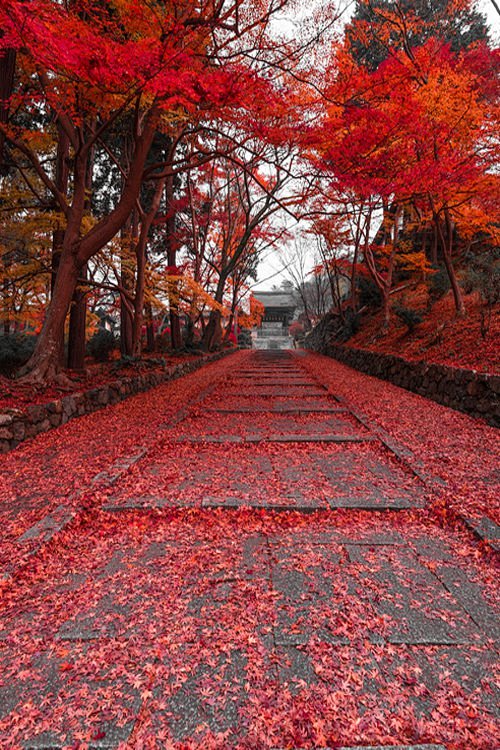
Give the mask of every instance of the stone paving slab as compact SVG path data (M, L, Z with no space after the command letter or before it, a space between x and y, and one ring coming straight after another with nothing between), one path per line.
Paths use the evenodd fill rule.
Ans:
M389 641L395 644L422 645L452 645L466 643L477 643L485 641L485 635L462 606L459 599L447 596L447 590L439 579L428 568L421 564L409 548L378 548L376 552L364 547L354 545L348 547L349 559L365 566L364 579L380 584L371 598L374 608L380 615L389 617L391 622Z
M22 707L31 700L36 705L43 705L43 717L47 730L37 732L35 727L31 735L22 742L22 748L36 750L56 750L76 746L75 733L90 732L94 738L90 742L90 748L113 750L129 739L142 703L138 691L129 685L127 680L114 674L112 665L93 664L91 649L87 654L72 650L72 644L68 644L68 653L62 658L55 655L50 651L43 651L33 657L29 686L22 680L11 681L11 689L16 695L14 706L19 705L22 714ZM10 734L0 729L0 747L12 747ZM82 688L86 696L85 711L79 692ZM68 660L72 661L71 670L61 670ZM0 690L0 707L2 703Z
M477 625L482 629L486 636L496 640L500 640L500 620L497 614L485 600L480 586L469 579L465 571L454 565L441 565L435 569L435 573L438 578L459 603Z

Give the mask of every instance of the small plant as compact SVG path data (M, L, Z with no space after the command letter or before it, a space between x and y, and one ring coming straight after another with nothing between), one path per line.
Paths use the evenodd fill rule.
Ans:
M0 373L7 375L11 374L17 369L26 363L33 352L36 341L36 336L23 334L12 334L5 336L0 336Z
M98 362L105 362L109 360L110 353L116 348L117 342L112 332L105 329L99 329L90 340L88 344L88 353Z
M423 319L422 314L418 311L403 305L395 305L392 310L402 323L407 326L409 332L412 333L417 325L421 323Z

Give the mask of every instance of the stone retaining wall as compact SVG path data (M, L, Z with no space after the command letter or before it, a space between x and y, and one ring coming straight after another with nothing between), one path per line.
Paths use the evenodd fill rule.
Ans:
M500 426L500 375L489 375L470 370L423 362L412 362L397 356L383 354L332 343L320 349L307 337L305 347L318 351L362 372L391 382L396 385L429 398L439 403L483 419L495 426Z
M127 398L192 372L207 364L217 361L235 350L227 350L195 359L167 368L131 377L124 377L109 383L84 392L72 393L57 400L42 404L31 405L22 410L10 408L0 411L0 453L8 452L25 440L32 438L38 434L59 426L76 417L91 413L109 405L115 404Z

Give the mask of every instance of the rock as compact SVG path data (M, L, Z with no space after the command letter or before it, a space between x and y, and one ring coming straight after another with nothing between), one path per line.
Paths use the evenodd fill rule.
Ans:
M9 414L0 414L0 427L4 427L7 425L11 424L13 419L11 415Z
M20 441L24 440L25 436L26 428L25 423L21 421L16 421L13 426L13 435L15 440Z

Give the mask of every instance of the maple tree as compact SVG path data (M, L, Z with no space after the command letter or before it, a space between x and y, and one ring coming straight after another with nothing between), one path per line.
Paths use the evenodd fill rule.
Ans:
M465 309L453 262L456 240L455 221L473 205L479 206L485 198L483 186L497 181L492 172L498 148L495 137L498 121L498 87L495 77L499 56L482 42L454 53L443 40L424 33L426 22L411 8L387 2L382 10L377 6L374 10L383 20L374 33L378 41L384 40L385 58L370 67L360 62L360 45L369 46L372 30L363 20L353 22L345 39L334 51L328 74L330 83L325 88L324 115L321 125L305 137L319 166L320 180L329 179L329 192L337 197L337 205L348 195L366 209L364 213L365 231L358 220L354 248L353 269L357 264L359 241L364 238L362 259L384 298L386 326L390 309L389 300L396 260L422 273L428 269L425 248L412 242L413 227L433 224L444 263L451 282L457 313L463 316ZM492 215L483 214L483 224L477 230L494 236L497 205ZM381 217L381 227L373 242L376 217ZM393 228L390 244L384 241L391 223ZM382 265L377 269L377 256Z
M27 365L30 380L53 378L58 369L65 321L75 288L88 261L119 233L134 208L143 181L148 155L158 130L168 134L175 122L188 122L202 110L208 118L210 111L224 112L227 118L273 101L273 86L253 69L252 63L237 49L257 48L271 16L285 3L277 0L257 4L239 0L228 7L223 3L174 2L145 5L134 0L120 0L107 5L89 0L64 5L46 0L35 0L30 3L2 0L0 18L4 32L0 43L3 54L16 49L18 75L25 85L17 87L11 98L9 122L0 124L12 161L21 156L29 161L33 173L40 179L63 217L53 293L33 357ZM128 161L119 165L123 178L120 193L104 215L86 225L89 166L95 149L108 149L111 127L127 113L131 147ZM69 167L66 186L52 174L40 157L37 132L22 116L41 108L55 125L52 132L59 145L65 140L62 163Z

